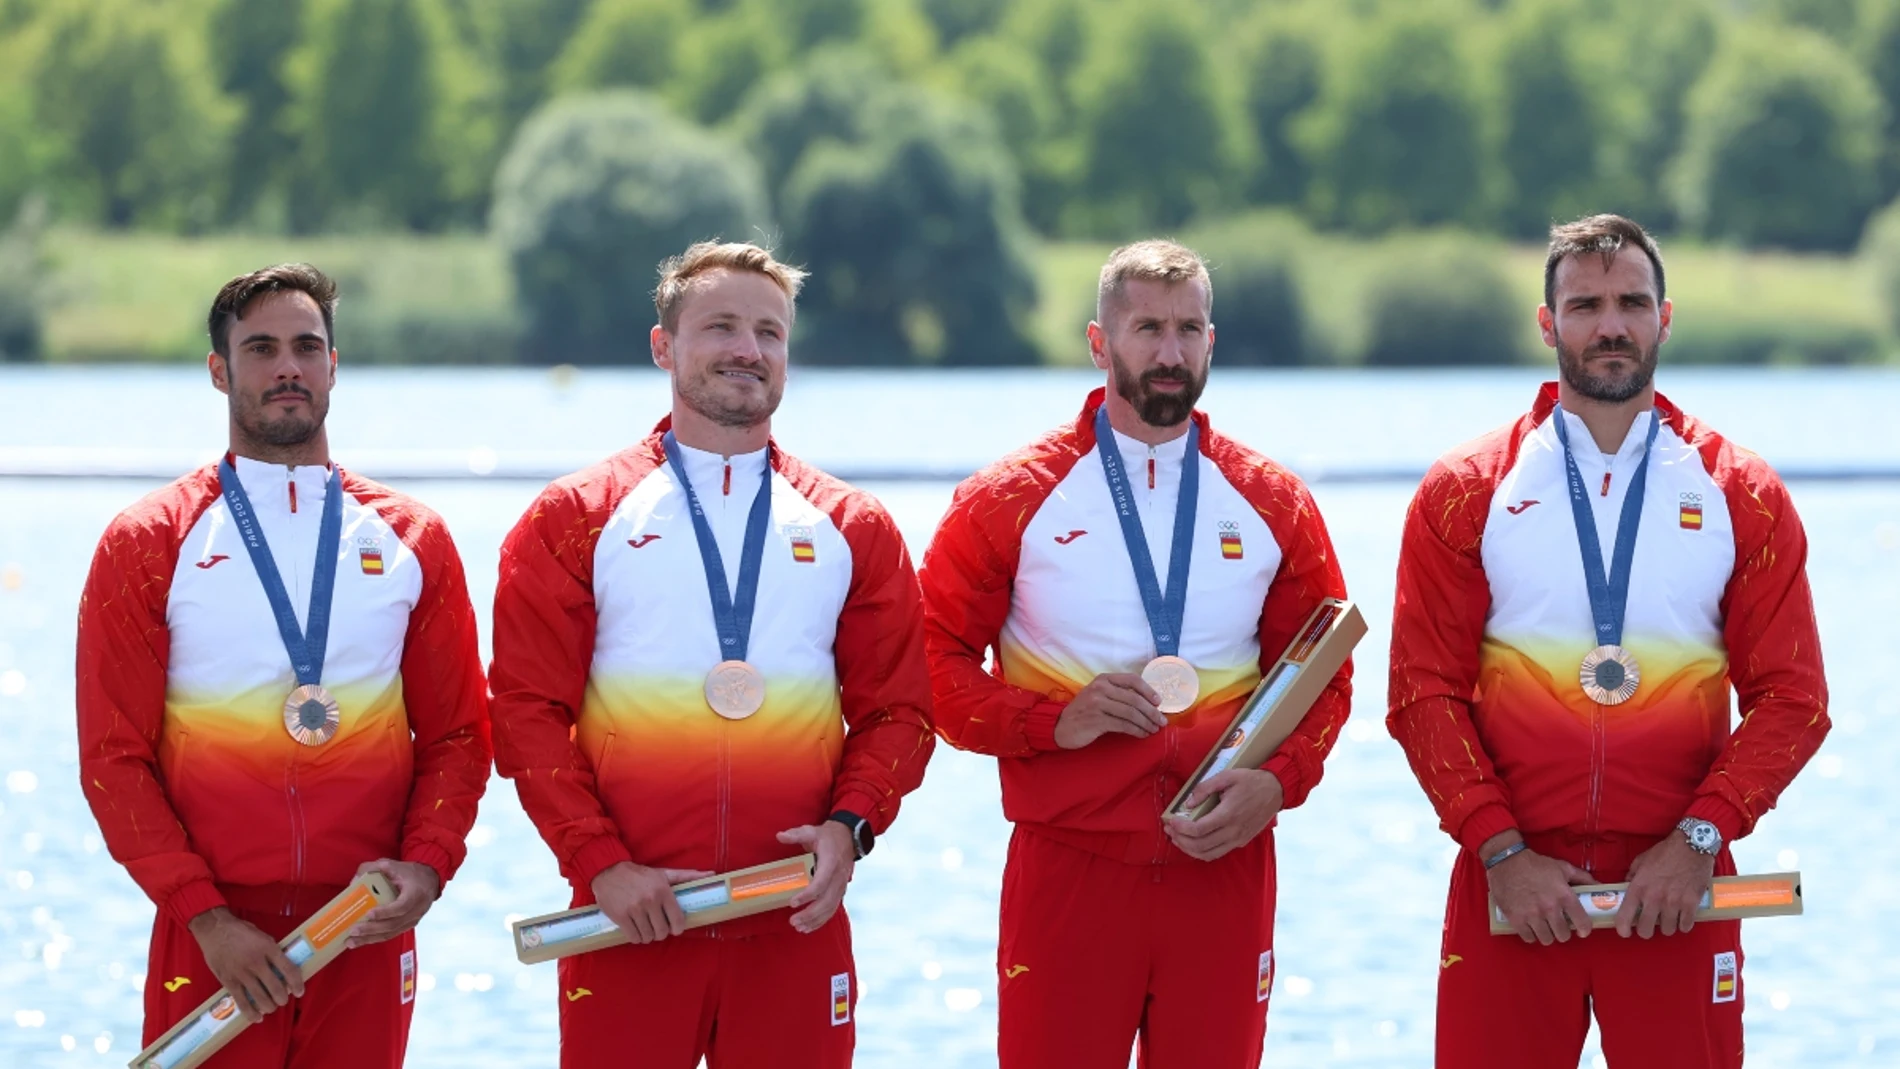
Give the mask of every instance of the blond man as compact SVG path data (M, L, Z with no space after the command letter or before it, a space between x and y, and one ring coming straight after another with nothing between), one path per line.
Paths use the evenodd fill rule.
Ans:
M662 265L651 355L672 378L673 409L642 442L545 490L504 541L496 599L493 691L499 771L510 779L574 888L574 905L598 903L633 942L561 961L561 1066L593 1067L845 1066L851 1061L856 990L848 923L840 904L855 867L895 817L901 797L918 785L933 744L919 594L910 560L892 519L874 499L781 451L769 427L782 395L800 273L754 245L702 243ZM814 882L785 908L688 931L671 885L699 875L757 865L810 851L818 857Z

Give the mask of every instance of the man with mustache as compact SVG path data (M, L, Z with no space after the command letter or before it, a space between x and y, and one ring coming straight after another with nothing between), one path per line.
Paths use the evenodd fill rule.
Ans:
M1271 822L1307 797L1348 713L1350 665L1341 669L1289 740L1260 768L1231 769L1207 780L1193 800L1219 795L1218 805L1197 822L1162 812L1225 732L1235 712L1321 599L1346 596L1341 572L1311 495L1292 473L1215 430L1194 407L1207 381L1214 344L1209 273L1193 251L1169 241L1146 241L1117 250L1102 269L1089 351L1109 381L1089 396L1080 417L963 482L924 559L926 635L940 733L953 745L999 758L1005 815L1015 823L1003 885L999 950L999 1058L1004 1069L1058 1066L1125 1068L1136 1043L1145 1067L1258 1066L1271 981L1275 885Z
M1615 1066L1727 1069L1743 1062L1740 922L1694 922L1697 905L1714 875L1736 872L1727 846L1754 828L1827 734L1827 694L1805 566L1807 542L1787 491L1773 470L1658 394L1652 380L1672 318L1656 243L1632 220L1601 214L1552 229L1539 325L1558 358L1559 381L1542 387L1529 414L1439 459L1416 494L1404 529L1393 626L1389 723L1450 835L1462 846L1451 880L1441 956L1436 1064L1444 1069L1575 1067L1594 1011L1606 1057ZM1630 881L1615 927L1595 935L1571 884ZM1494 900L1518 937L1491 937L1487 899ZM1737 693L1743 719L1732 727L1729 687Z
M498 762L573 885L574 905L597 903L633 942L561 960L561 1066L691 1069L705 1057L711 1066L846 1066L852 1059L856 989L849 925L840 904L853 872L921 779L933 743L916 576L893 520L873 498L784 453L770 435L783 389L800 272L753 245L700 243L662 265L650 342L654 361L672 377L673 409L641 443L547 488L504 541L496 596L493 683ZM801 854L816 853L815 880L783 909L689 930L671 884Z
M144 986L144 1042L149 1044L223 985L252 1025L206 1063L209 1067L394 1067L402 1064L418 974L412 931L460 864L490 766L487 707L474 620L458 555L443 521L415 501L331 463L325 426L338 358L332 342L336 285L313 266L287 263L232 279L209 310L211 383L229 398L229 448L224 458L146 497L117 517L101 538L78 613L77 706L81 783L111 852L158 907ZM368 868L387 876L398 897L368 914L342 955L308 979L276 944Z

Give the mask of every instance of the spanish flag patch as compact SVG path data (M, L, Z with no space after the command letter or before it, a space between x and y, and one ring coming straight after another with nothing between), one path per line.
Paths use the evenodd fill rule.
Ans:
M384 566L381 541L377 539L361 539L358 544L359 562L362 573L366 575L379 576L384 575Z
M1738 955L1733 951L1714 954L1714 981L1712 1001L1716 1003L1732 1002L1736 1000L1738 992Z
M803 527L789 527L786 532L789 540L793 561L800 563L816 563L816 554L812 528Z
M1682 529L1699 531L1702 527L1702 500L1700 494L1685 493L1681 495L1679 506L1679 522Z
M1244 559L1244 551L1237 521L1220 521L1219 530L1219 540L1223 559L1232 560Z

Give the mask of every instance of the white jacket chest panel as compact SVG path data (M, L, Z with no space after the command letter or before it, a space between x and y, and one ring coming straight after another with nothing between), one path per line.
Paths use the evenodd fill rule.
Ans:
M234 697L259 689L286 694L297 685L269 599L222 495L200 515L183 542L166 607L170 642L168 693L194 700ZM327 688L383 688L399 675L409 619L423 589L420 562L379 513L344 493L341 536L334 547L335 583L322 681ZM307 626L326 476L320 467L296 469L297 511L291 512L287 469L239 459L239 472L301 627Z
M1615 457L1602 455L1577 417L1558 414L1524 439L1517 458L1493 497L1482 543L1482 560L1492 593L1486 634L1514 646L1559 644L1587 651L1594 646L1594 625L1570 497L1564 455L1553 425L1554 418L1570 418L1569 433L1598 534L1605 576L1609 574L1619 521L1632 476L1644 460L1642 445L1649 417L1640 417ZM1658 432L1648 472L1641 522L1632 563L1624 632L1626 646L1658 643L1722 649L1721 601L1734 568L1735 547L1732 524L1723 492L1711 478L1698 453L1665 425ZM1611 478L1608 494L1601 492L1606 471Z
M597 542L593 566L597 625L592 667L595 674L616 677L699 678L723 659L706 578L686 496L669 466L656 468L618 504ZM835 680L834 642L854 569L848 543L827 516L773 471L769 520L746 659L769 677ZM735 597L746 519L759 483L756 471L749 479L735 471L731 494L721 493L719 482L710 479L701 500L726 565L728 589Z
M1003 627L1003 644L1026 652L1080 683L1104 671L1136 671L1156 654L1152 634L1099 454L1090 450L1052 491L1024 530L1009 614ZM1202 670L1254 669L1259 658L1259 621L1267 592L1281 562L1281 550L1267 524L1206 456L1197 454L1200 480L1184 627L1179 654ZM1161 586L1165 592L1172 545L1178 473L1148 489L1144 464L1130 463L1127 469Z

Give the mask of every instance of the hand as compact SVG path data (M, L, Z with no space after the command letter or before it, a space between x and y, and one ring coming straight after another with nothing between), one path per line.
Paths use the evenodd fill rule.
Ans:
M1283 786L1273 773L1257 769L1242 768L1226 770L1201 782L1188 797L1184 808L1192 808L1208 797L1219 795L1217 805L1199 820L1172 814L1163 818L1164 829L1171 840L1188 855L1202 861L1212 861L1249 842L1265 829L1284 804Z
M1144 738L1152 735L1167 723L1166 716L1156 708L1159 697L1136 673L1111 673L1095 676L1067 705L1058 718L1053 733L1057 745L1064 749L1079 749L1107 733L1119 733Z
M1568 862L1525 849L1486 872L1490 895L1514 930L1526 943L1537 942L1547 946L1555 942L1566 942L1574 932L1581 939L1589 936L1593 925L1571 885L1597 882L1589 873ZM1504 832L1483 844L1479 856L1488 857L1522 839L1517 832Z
M795 929L804 934L815 932L830 920L841 904L848 884L855 873L856 847L849 829L839 822L828 820L814 826L802 826L779 833L777 837L781 843L801 846L816 855L815 872L811 884L792 898L789 905L798 911L791 916L790 922Z
M1617 934L1626 937L1634 933L1649 940L1658 928L1666 936L1691 930L1703 895L1710 890L1715 858L1693 849L1683 835L1673 832L1634 859L1629 868L1629 887L1616 918Z
M234 998L246 1021L257 1024L268 1013L286 1005L291 998L302 996L305 989L301 970L289 961L275 940L225 907L217 907L193 917L188 926L215 978Z
M686 918L672 890L673 885L712 875L709 871L653 868L622 862L611 866L596 876L591 885L595 899L604 914L626 933L635 944L651 943L684 932Z
M395 899L370 911L353 931L345 949L381 942L414 928L440 894L440 876L433 867L420 863L383 859L363 864L358 870L358 876L371 871L379 872L388 879L396 893Z

